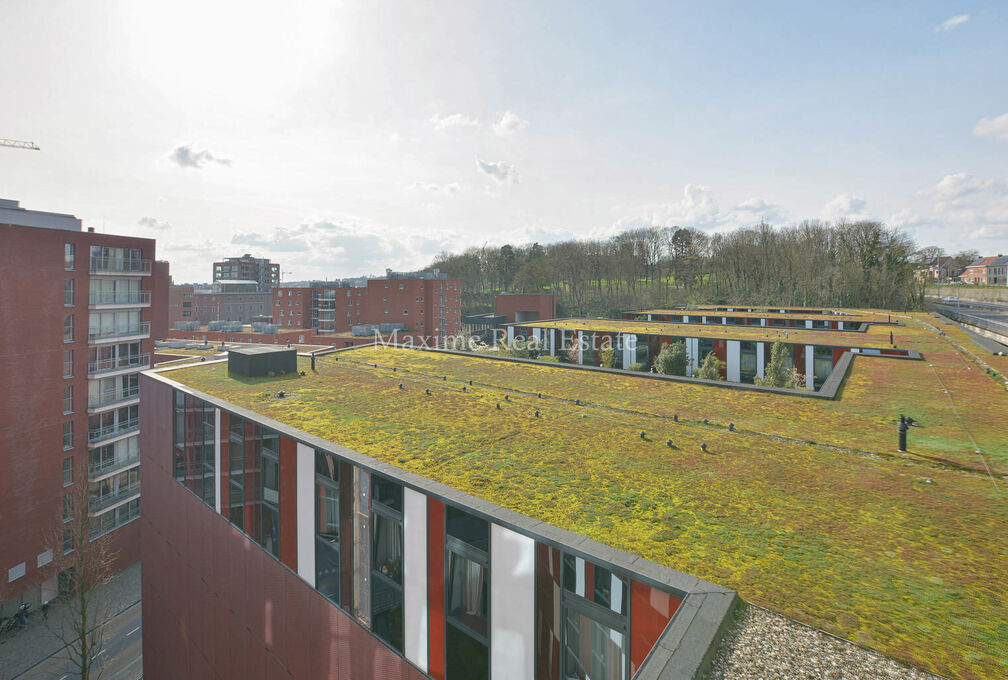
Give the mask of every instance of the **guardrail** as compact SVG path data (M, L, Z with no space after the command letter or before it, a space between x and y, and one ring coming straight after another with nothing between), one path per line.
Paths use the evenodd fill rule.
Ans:
M118 389L106 390L97 394L89 394L88 399L88 409L98 408L120 402L137 398L139 395L139 387L136 386L125 390Z
M129 328L118 328L94 331L90 331L88 335L89 342L122 337L149 336L150 332L150 321L145 321Z
M91 293L89 297L89 306L116 305L132 305L143 306L150 305L151 301L151 291L142 290L131 292L111 292Z
M118 502L140 493L140 482L138 481L121 488L114 493L103 496L92 496L89 500L89 511L93 513L106 508Z
M88 441L90 445L110 438L135 431L139 429L139 418L131 419L97 429L88 429Z
M90 272L95 273L114 273L147 274L151 274L151 260L92 257L90 260Z
M94 375L112 371L134 368L150 368L150 353L92 361L88 365L88 375Z
M115 471L133 466L139 462L139 453L121 457L115 457L110 461L96 465L94 464L89 465L89 476L94 477L107 474Z

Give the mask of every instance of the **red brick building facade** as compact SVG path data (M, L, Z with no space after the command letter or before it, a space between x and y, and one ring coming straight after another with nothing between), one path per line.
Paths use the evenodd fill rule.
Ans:
M494 296L494 315L506 317L506 323L512 323L556 318L556 303L554 294L499 294Z
M461 329L460 281L440 278L436 275L414 274L397 274L390 271L385 278L368 279L359 285L321 285L299 288L278 288L273 291L272 321L283 329L302 328L315 330L320 334L336 334L348 332L355 326L390 324L400 324L414 335L432 340L457 335Z
M84 232L74 216L23 210L14 201L0 201L0 296L3 300L4 322L0 337L0 370L5 384L0 400L0 518L0 615L10 615L22 601L36 605L56 595L57 577L52 566L55 537L59 532L64 499L82 479L90 479L92 536L112 532L123 567L139 559L137 524L131 521L139 516L139 372L151 366L152 329L166 323L161 312L167 287L167 264L155 262L155 240Z

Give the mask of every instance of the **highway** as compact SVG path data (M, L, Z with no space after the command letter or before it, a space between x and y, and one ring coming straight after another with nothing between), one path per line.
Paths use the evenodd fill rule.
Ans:
M102 667L101 676L102 680L134 680L142 675L142 637L141 604L137 602L106 622L103 650L99 653L98 662ZM57 653L20 675L16 676L16 680L71 680L75 677L76 669L65 657L61 651Z

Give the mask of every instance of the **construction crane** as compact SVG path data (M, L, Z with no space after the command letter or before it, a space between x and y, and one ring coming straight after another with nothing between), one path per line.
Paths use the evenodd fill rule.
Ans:
M41 150L34 142L0 138L0 146L30 150Z

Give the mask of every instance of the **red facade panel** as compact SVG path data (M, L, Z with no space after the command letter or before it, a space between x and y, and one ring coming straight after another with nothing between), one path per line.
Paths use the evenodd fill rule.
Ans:
M658 640L681 603L681 599L670 594L635 581L631 581L631 672L636 673Z
M280 470L280 530L281 542L280 553L281 561L293 571L297 572L297 441L281 435L280 440L279 464Z
M445 602L444 565L445 507L443 503L428 496L428 608L429 616L428 673L436 680L445 680L446 667L445 648Z

